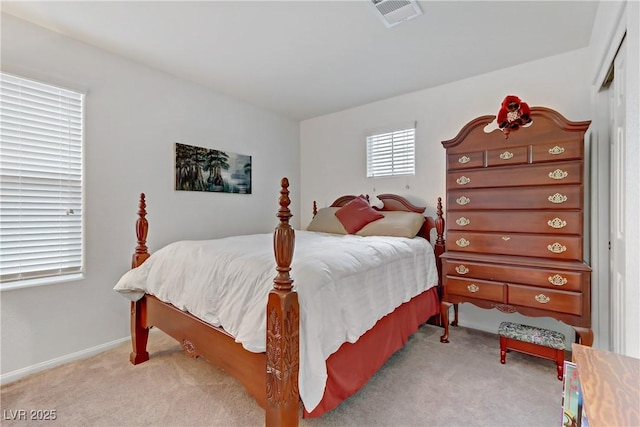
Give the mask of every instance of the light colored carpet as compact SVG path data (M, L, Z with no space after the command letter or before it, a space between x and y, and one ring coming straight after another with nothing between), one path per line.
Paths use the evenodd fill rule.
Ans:
M506 366L499 363L499 336L466 328L450 328L450 344L440 344L441 329L425 324L358 393L321 418L301 420L302 426L556 426L561 424L562 383L556 379L555 362L513 352L508 353ZM149 342L150 360L135 367L128 362L129 343L88 359L77 361L36 374L1 387L2 426L55 425L68 426L264 426L264 413L238 382L202 359L194 359L183 353L176 342L161 332L153 332ZM9 420L19 409L26 410L27 418L30 410L55 410L57 419L53 421Z

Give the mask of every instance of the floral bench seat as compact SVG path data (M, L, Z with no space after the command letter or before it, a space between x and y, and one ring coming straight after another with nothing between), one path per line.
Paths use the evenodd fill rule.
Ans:
M565 335L559 332L531 326L510 322L502 322L499 327L500 345L500 360L502 364L506 364L506 356L507 350L512 350L556 361L558 377L562 381L565 344Z

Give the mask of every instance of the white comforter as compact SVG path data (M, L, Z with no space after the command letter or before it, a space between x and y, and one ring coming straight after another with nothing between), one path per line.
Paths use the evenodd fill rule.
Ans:
M364 237L353 235L337 235L297 230L292 272L301 307L299 391L306 409L311 412L322 399L327 376L325 360L345 342L354 342L381 318L406 301L437 284L437 272L432 248L427 240L417 237L412 239L393 237ZM273 250L273 233L239 236L207 241L182 241L171 244L157 251L141 266L126 273L113 288L133 301L149 293L213 325L222 327L249 351L263 353L266 349L266 300L276 274Z

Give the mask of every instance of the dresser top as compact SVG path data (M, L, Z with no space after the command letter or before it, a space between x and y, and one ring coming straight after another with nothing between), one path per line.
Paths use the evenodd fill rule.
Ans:
M531 108L531 124L509 133L507 138L499 128L486 133L485 128L495 120L496 116L492 115L480 116L466 124L453 139L442 141L442 146L452 153L462 152L472 149L495 149L532 144L539 141L549 142L571 140L577 138L581 139L592 121L584 121L574 122L567 119L560 113L549 108L537 106Z

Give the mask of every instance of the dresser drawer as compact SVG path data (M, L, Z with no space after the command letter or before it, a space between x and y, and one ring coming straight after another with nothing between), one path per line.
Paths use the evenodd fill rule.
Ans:
M582 211L521 211L466 211L462 212L456 211L447 213L447 225L450 230L496 232L518 232L556 234L582 234L583 228Z
M455 295L497 302L504 302L504 293L505 287L501 284L481 280L452 278L447 276L445 279L445 293L449 295Z
M590 274L587 272L568 271L560 269L548 268L530 268L515 266L479 263L453 259L449 260L445 259L443 262L443 275L464 278L468 280L481 279L506 283L510 283L535 286L541 288L546 288L570 291L583 291L583 287L588 281L582 276Z
M484 166L484 151L477 151L475 152L464 153L458 154L451 154L447 155L447 169L450 170L462 169L477 168Z
M528 146L519 146L521 147L516 147L493 150L487 150L486 159L486 163L488 167L515 165L527 164L529 161Z
M577 315L582 315L582 294L578 293L545 289L534 288L525 286L512 285L508 285L508 304L517 305L552 311Z
M447 236L446 245L446 250L490 254L496 254L537 257L553 259L573 260L582 261L583 240L581 236L557 235L541 235L510 233L486 233L455 231L450 230Z
M582 166L580 162L561 162L557 163L546 163L538 165L532 165L525 167L493 168L488 168L447 172L447 187L451 189L464 188L509 187L546 185L569 184L581 184L583 179Z
M561 185L557 186L506 188L451 190L447 192L447 211L458 210L503 209L564 209L581 210L583 201L583 190L581 185Z
M581 160L583 156L583 139L575 139L573 140L557 141L557 142L546 144L536 144L532 146L532 162L536 163L554 161Z

